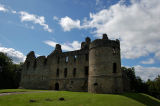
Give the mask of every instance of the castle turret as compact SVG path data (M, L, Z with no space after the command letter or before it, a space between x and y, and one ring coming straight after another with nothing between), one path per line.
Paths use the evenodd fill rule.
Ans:
M85 40L85 42L82 42L81 45L81 49L85 50L83 49L89 49L89 45L91 41L92 40L88 37L86 37Z
M35 64L36 59L34 51L32 51L28 53L26 59L25 63L27 70L29 68L33 68L34 66L34 62Z
M55 53L62 53L61 45L60 44L56 44L56 46L54 52Z
M122 73L120 69L121 68L120 49L120 45L119 40L113 41L115 40L109 40L106 34L103 34L103 38L101 39L97 39L92 42L91 43L89 49L89 71L88 88L88 92L97 93L119 93L123 92L122 77Z

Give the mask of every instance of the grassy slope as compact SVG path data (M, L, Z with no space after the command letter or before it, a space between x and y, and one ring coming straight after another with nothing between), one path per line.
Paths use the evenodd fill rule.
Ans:
M54 92L50 91L52 92L34 93L22 94L12 95L0 96L0 106L145 106L143 105L152 106L160 106L160 100L158 100L150 96L144 94L132 93L128 93L120 95L104 94L93 94L81 92L74 92L62 91ZM66 100L62 101L57 100L61 97L64 97L65 99ZM37 101L35 102L29 102L30 99L33 99ZM45 100L49 98L49 99L53 101L47 101Z

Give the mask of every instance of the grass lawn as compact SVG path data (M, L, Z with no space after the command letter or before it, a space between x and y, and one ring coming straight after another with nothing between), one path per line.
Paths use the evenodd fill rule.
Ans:
M48 91L46 90L38 90L26 89L0 89L0 93L4 93L15 92L23 92L36 91Z
M60 91L52 91L48 92L33 93L23 94L18 94L10 95L0 96L0 106L147 106L160 106L160 100L159 100L147 95L139 93L127 93L119 95L107 94L93 94L85 92L78 92ZM58 99L60 98L63 97L64 99L65 100L61 101ZM31 103L30 100L33 100ZM8 91L10 91L9 89Z

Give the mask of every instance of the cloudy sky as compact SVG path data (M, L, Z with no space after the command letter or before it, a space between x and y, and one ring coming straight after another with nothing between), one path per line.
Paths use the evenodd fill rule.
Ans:
M34 50L37 56L42 55L46 56L52 52L54 48L57 43L61 44L64 51L70 51L75 50L80 48L80 42L84 41L85 37L89 36L93 40L97 38L100 38L103 33L107 33L110 39L119 39L121 42L121 51L122 65L129 67L135 67L136 75L140 76L143 80L147 80L148 78L153 79L160 73L160 0L0 0L0 51L6 53L17 63L25 61L25 57L28 52Z

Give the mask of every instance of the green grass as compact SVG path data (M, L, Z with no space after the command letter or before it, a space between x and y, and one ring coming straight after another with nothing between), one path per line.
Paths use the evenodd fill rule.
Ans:
M26 89L0 89L0 93L4 93L17 92L23 92L36 91L41 91L43 90L38 90ZM44 90L42 91L46 91L48 90Z
M12 95L0 96L0 106L147 106L160 106L160 100L154 98L145 94L137 93L127 93L119 95L107 94L93 94L85 92L78 92L60 91L52 91L48 92L33 93L23 94L18 94ZM60 102L59 98L62 97L66 100ZM28 102L32 99L32 100L36 100L36 102ZM10 91L9 89L8 91ZM47 99L49 100L46 100Z

